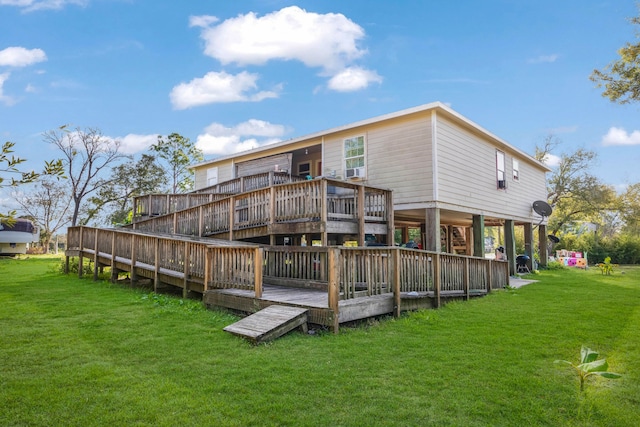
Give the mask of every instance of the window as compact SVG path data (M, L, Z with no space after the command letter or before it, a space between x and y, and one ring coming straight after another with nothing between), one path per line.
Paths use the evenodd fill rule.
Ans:
M365 143L364 136L353 137L355 138L344 139L344 153L346 176L348 178L364 176L365 168Z
M309 162L305 162L303 163L299 163L298 166L298 176L303 177L303 178L309 176L307 175L311 175L311 163Z
M496 160L497 182L497 187L500 189L506 189L505 168L505 156L504 152L500 151L496 151Z
M518 181L519 179L519 161L515 159L513 159L513 179L514 181Z

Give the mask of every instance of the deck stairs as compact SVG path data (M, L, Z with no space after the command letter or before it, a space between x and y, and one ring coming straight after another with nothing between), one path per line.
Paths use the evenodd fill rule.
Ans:
M239 321L224 328L224 331L228 332L246 339L254 344L271 341L296 328L301 328L304 333L307 329L307 313L308 309L298 307L278 305L271 305Z

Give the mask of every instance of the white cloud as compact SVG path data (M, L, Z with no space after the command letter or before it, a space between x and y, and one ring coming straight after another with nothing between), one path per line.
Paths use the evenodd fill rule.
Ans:
M175 109L186 109L191 107L213 103L221 103L245 101L251 101L256 102L268 98L277 98L278 94L279 88L273 91L257 91L257 83L258 75L244 71L236 75L229 74L224 72L210 72L201 78L196 78L187 83L181 83L173 88L170 94L171 103Z
M636 130L629 134L624 128L611 127L606 135L602 139L602 145L606 146L625 145L640 145L640 131Z
M251 119L232 127L227 127L219 123L212 123L203 131L205 132L197 137L196 146L202 150L204 154L215 155L225 155L244 151L280 141L280 137L289 131L285 126L273 124L265 121L255 119ZM265 138L260 141L257 137ZM250 137L245 139L242 137Z
M82 6L86 6L89 2L89 0L0 0L0 6L14 6L22 8L23 12L31 12L41 10L58 10L63 8L67 5L72 4Z
M333 90L340 92L346 92L355 91L366 88L371 83L382 83L382 78L376 72L356 67L351 67L340 72L331 78L328 84L328 87Z
M548 153L541 162L545 164L545 165L551 168L556 167L560 164L561 160L561 157Z
M127 154L133 154L145 150L153 144L158 142L158 134L144 135L133 134L129 134L123 137L117 138L120 142L120 152Z
M35 86L31 84L27 84L27 85L25 88L25 92L30 93L37 93L38 91L38 90Z
M530 58L527 62L532 64L541 63L551 63L556 62L560 55L558 54L552 54L548 55L541 55L537 57L533 58Z
M311 67L322 67L332 70L343 68L344 64L362 56L367 51L358 48L356 44L365 34L362 28L341 14L320 14L308 12L296 6L291 6L258 18L253 12L226 20L216 26L204 29L201 35L205 42L205 54L220 60L223 64L234 63L241 65L261 65L272 59L291 60L298 60Z
M0 66L23 67L48 60L45 53L42 49L27 49L23 47L9 47L0 51Z
M4 91L3 86L6 80L9 78L10 74L9 72L5 72L5 73L0 74L0 102L3 103L8 106L14 105L16 101L11 97L4 94Z
M272 60L298 61L309 67L321 69L321 75L331 77L328 87L333 90L350 91L366 88L370 83L383 81L375 71L370 71L353 65L355 61L363 57L368 51L358 46L358 42L365 38L364 29L343 15L336 13L321 14L309 12L296 6L290 6L260 17L252 12L219 22L218 18L206 15L190 17L190 26L203 27L201 36L205 43L204 53L218 60L224 65L233 63L241 66L252 65L263 65Z
M206 15L199 16L189 16L189 27L207 27L214 23L219 21L218 17Z

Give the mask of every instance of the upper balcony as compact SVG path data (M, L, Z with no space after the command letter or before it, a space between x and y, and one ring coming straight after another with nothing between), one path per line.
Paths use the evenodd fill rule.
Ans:
M312 245L342 244L346 241L353 241L360 246L365 246L365 236L375 236L379 243L393 242L393 210L392 191L366 186L359 183L323 178L284 183L273 183L274 174L269 172L267 180L262 180L265 187L247 190L252 185L260 187L252 177L243 177L243 186L234 187L233 191L246 190L238 194L220 193L192 193L181 195L150 195L136 198L134 207L137 219L130 227L142 231L197 236L206 236L232 240L249 240L269 237L269 244ZM217 187L215 191L224 191L225 187ZM290 240L280 240L285 236Z

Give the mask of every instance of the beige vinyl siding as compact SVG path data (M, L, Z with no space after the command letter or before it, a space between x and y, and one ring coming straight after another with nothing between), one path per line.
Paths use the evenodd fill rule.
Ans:
M541 193L545 188L545 175L543 171L535 167L524 158L518 156L520 167L520 181L513 181L512 161L514 154L506 148L497 146L491 141L456 125L444 117L438 116L437 123L437 136L438 140L437 151L439 191L439 201L445 203L501 216L516 218L531 218L531 202L540 199L545 200L546 195ZM507 183L507 190L497 189L496 165L496 149L505 152L505 171Z
M433 172L431 158L431 121L430 114L418 116L406 117L356 129L344 133L334 134L325 139L323 171L325 175L330 175L334 169L338 177L344 178L345 174L343 159L343 139L365 135L366 176L364 182L368 185L394 189L394 203L417 203L432 200L433 188L432 182Z
M233 173L233 164L231 160L220 163L210 164L201 166L195 169L195 182L194 189L197 190L202 188L207 187L207 169L214 167L218 167L218 183L230 180L234 178Z

